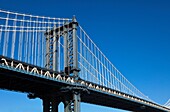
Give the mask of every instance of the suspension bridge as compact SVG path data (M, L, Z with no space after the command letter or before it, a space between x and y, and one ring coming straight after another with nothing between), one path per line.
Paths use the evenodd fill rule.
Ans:
M80 103L82 102L94 104L127 110L142 112L166 112L170 111L169 107L170 103L168 101L165 105L161 105L151 100L140 91L124 77L121 73L109 60L96 45L77 21L75 17L71 19L67 18L56 18L24 14L2 10L0 10L0 88L7 90L27 93L29 98L38 98L42 99L43 105L43 112L58 112L58 103L63 102L65 112L80 112Z

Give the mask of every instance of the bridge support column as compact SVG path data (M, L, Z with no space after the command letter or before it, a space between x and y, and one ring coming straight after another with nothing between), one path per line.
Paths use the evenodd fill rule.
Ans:
M55 101L55 100L51 102L52 104L52 112L58 112L58 106L60 102L59 101Z
M58 106L60 102L54 99L51 100L47 98L44 98L43 101L43 112L58 112Z
M66 101L64 103L64 112L80 112L80 99L79 95L74 95L74 98L72 100Z
M74 93L73 97L74 101L74 112L80 112L80 104L81 100L80 97L80 93L76 93L78 92Z
M80 91L74 91L66 93L63 97L65 97L62 99L64 99L63 103L64 101L64 112L80 112L80 104L81 100L80 95Z
M64 112L72 112L71 107L71 101L64 101Z
M50 112L50 101L47 99L43 99L43 112Z

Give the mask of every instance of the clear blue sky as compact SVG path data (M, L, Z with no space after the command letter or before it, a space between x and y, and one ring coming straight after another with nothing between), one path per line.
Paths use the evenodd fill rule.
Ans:
M65 17L72 18L72 15L76 15L78 21L81 25L86 31L92 39L99 47L103 52L111 61L124 75L124 76L146 95L150 97L153 100L163 105L170 97L170 87L169 89L170 81L170 14L170 0L102 0L34 0L0 0L0 8L8 10L38 15L56 17ZM30 100L26 98L26 94L17 93L4 91L0 90L0 111L5 112L42 112L41 101L38 99L34 100ZM112 112L117 110L108 108L85 104L82 104L82 112Z

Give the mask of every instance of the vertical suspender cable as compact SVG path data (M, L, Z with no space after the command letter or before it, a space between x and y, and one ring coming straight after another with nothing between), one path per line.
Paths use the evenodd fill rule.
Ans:
M25 21L24 27L23 31L24 30L23 36L24 38L23 42L24 42L23 46L24 50L23 49L24 55L23 61L26 62L27 58L27 34L28 28L27 30L28 24L26 18L25 19L24 21Z
M37 65L37 54L38 56L37 51L37 27L38 23L37 25L38 18L36 16L35 21L36 19L35 23L34 32L35 32L34 39L35 39L34 44L34 65L38 66Z
M101 63L99 64L101 64L102 74L101 73L102 77L102 80L103 84L101 85L105 86L104 71L103 68L104 70L103 64L102 55L100 51L99 50L100 55L100 59Z
M111 73L112 73L111 69L112 71L111 66L108 60L108 65L109 69L108 67L109 71L109 75L108 73L110 82L110 88L112 88L113 82L113 81L111 77Z
M33 23L32 38L32 64L34 64L34 51L35 53L34 48L34 35L35 23L34 19L32 19Z
M19 32L19 36L18 49L18 60L20 60L21 47L21 26L22 28L21 23L20 21L20 25L19 30L20 28Z
M6 46L7 40L7 31L8 25L9 13L7 13L7 15L5 25L5 30L4 39L3 52L3 56L6 56L7 48L6 50L7 44Z
M40 35L39 34L40 26L39 21L37 16L37 24L36 29L37 33L36 37L37 35L37 43L36 41L37 45L37 53L36 57L37 55L36 65L39 66L40 64L39 65L40 61L39 58L40 60Z
M109 81L107 75L108 75L107 72L107 68L106 70L107 66L106 65L107 61L105 57L103 55L104 61L104 75L106 82L106 87L108 87Z
M2 36L2 26L0 26L0 48L1 49L3 49L1 48L2 44L1 46ZM0 49L0 51L0 55L1 54L1 50Z
M8 52L9 52L8 48L9 42L9 28L8 26L6 33L7 31L6 38L7 38L6 43L6 50L5 54L8 58Z
M95 77L96 77L94 81L96 84L98 82L97 75L95 72L96 68L95 70L95 62L94 64L95 59L94 55L94 49L93 44L90 40L91 47L91 51L93 54L91 54L92 65L94 68L92 70L92 75L93 73Z
M35 25L34 29L35 27L35 41L34 45L35 43L34 47L35 45L34 50L34 65L37 65L37 60L38 56L37 49L37 37L38 39L37 35L37 31L38 23L37 24L38 20L38 17L36 17Z
M57 38L59 38L58 41L58 45L57 43L58 47L57 45L58 49L57 47L58 51L57 50L58 54L57 52L58 62L58 66L57 71L61 72L60 71L62 70L60 69L64 67L60 67L62 66L61 63L61 56L60 58L61 53L61 49L60 45L61 47L60 36L60 28L59 30L59 34ZM58 26L56 24L56 27L61 26L60 25L60 19L58 19ZM62 25L64 25L64 20L63 23ZM57 23L57 20L56 21Z
M116 83L116 90L119 90L118 83L119 83L118 80L117 74L117 70L115 70Z
M110 76L111 74L110 78L111 77L112 82L111 85L112 83L111 89L112 87L115 91L115 87L114 80L115 80L113 68L110 63L109 61L109 63L111 72Z
M22 49L23 54L20 56L24 57L22 59L22 61L25 61L27 56L26 53L26 43L27 45L26 40L26 36L27 30L25 30L27 26L27 22L25 22L25 15L23 15L23 19L22 32L22 45L23 51Z
M28 48L29 42L28 38L29 36L28 28L29 30L28 26L29 28L29 23L27 21L26 25L27 23L26 28L26 37L25 41L26 39L25 46L25 62L29 61L28 60L28 52L29 46Z
M84 54L84 58L86 59L86 47L84 45L84 52L83 50ZM85 73L85 79L88 80L87 75L88 74L86 69L84 75ZM84 42L86 45L86 38L84 33ZM87 62L86 64L84 59L84 65L87 69Z
M21 62L22 58L22 46L24 42L23 41L23 34L24 30L23 32L24 23L25 15L23 15L23 18L21 22L20 23L20 27L19 40L19 45L18 54L18 58Z
M36 65L41 66L41 52L40 54L41 48L41 31L40 31L42 26L41 25L43 24L39 23L41 21L38 21L38 57L37 61L39 62L37 62L38 64Z
M95 73L96 71L96 75L99 81L97 84L100 84L99 73L98 75L99 68L97 62L98 62L97 58L97 54L96 47L94 44L94 53L96 57L94 58L95 62L95 66L96 70Z
M109 72L110 70L108 65L108 61L106 57L105 56L106 63L105 67L106 66L105 70L106 68L106 75L108 82L108 83L107 87L111 87L110 86L111 81L109 77Z
M14 59L15 50L15 46L16 36L16 29L17 25L16 27L17 19L17 15L16 13L15 18L13 22L13 28L14 32L13 30L12 41L12 51L11 58Z
M27 21L26 23L24 18L23 25L23 32L22 37L23 35L23 42L22 40L23 46L23 51L22 49L23 55L22 54L23 58L22 61L25 62L27 56L26 53L26 43L27 45L26 41L26 37L27 29L26 31L27 25Z
M100 75L101 71L99 59L99 52L96 46L96 51L97 57L98 59L97 60L98 64L97 62L98 69L98 73L99 71L98 75L99 73L100 85L102 85L102 76Z
M82 41L79 41L80 43L80 55L78 56L82 55L82 43L83 45ZM80 57L80 63L82 63L80 64L81 66L81 70L83 69L82 65L81 65L82 64L83 64L82 61L82 57ZM80 28L80 39L82 40L82 30ZM81 73L80 75L84 74L83 73L84 72L80 71Z
M28 24L29 24L28 37L28 63L31 63L31 51L32 43L31 45L32 36L31 35L32 25L31 20L32 22L32 18L33 17L29 16Z
M106 59L102 54L103 60L103 67L104 75L103 73L105 81L105 85L107 88L108 84L108 81L106 71Z
M24 24L25 18L25 14L23 14L22 26L21 33L21 51L20 58L21 62L23 58L24 61L23 57L26 57L24 56L25 54L23 52L23 48L25 43L24 42Z
M108 61L106 57L106 74L108 82L108 87L110 87L110 85L111 81L109 77L110 75L109 76L110 72L109 73L110 70L108 65Z
M40 36L40 27L39 18L37 17L38 18L36 31L37 31L37 55L36 55L37 57L37 61L35 62L37 62L37 66L40 66L40 39L41 41Z
M45 59L44 51L45 49L43 48L46 48L45 43L44 45L45 40L44 42L45 38L43 32L41 36L42 40L42 56L41 60L42 58L41 63L42 61L41 67L45 67L44 61ZM46 27L44 18L43 16L42 23L42 29L45 30L46 30Z
M91 62L90 59L90 55L88 50L89 46L89 40L86 36L87 43L86 52L86 57L87 55L86 60L89 62ZM89 73L90 69L90 66L88 62L87 64L87 80L89 81L93 81L93 76L90 76L90 71ZM88 70L89 70L89 71L88 72Z

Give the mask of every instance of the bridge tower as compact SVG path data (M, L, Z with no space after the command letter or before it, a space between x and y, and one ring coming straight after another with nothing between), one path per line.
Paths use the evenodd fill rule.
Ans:
M46 63L45 67L56 72L60 72L58 70L58 61L59 51L57 45L58 47L58 42L59 38L64 38L64 65L63 72L64 70L64 75L73 77L77 82L78 78L78 72L80 71L78 67L78 54L77 47L78 49L77 37L77 33L76 35L78 23L74 15L71 23L70 21L70 23L66 21L64 25L59 27L54 26L53 29L50 30L48 29L45 34L46 38ZM58 104L63 101L64 105L65 112L80 112L80 94L81 88L77 87L65 87L67 88L62 88L60 92L59 91L60 96L56 95L50 96L48 95L42 96L43 104L43 112L58 112ZM61 93L64 91L63 95L61 97Z

